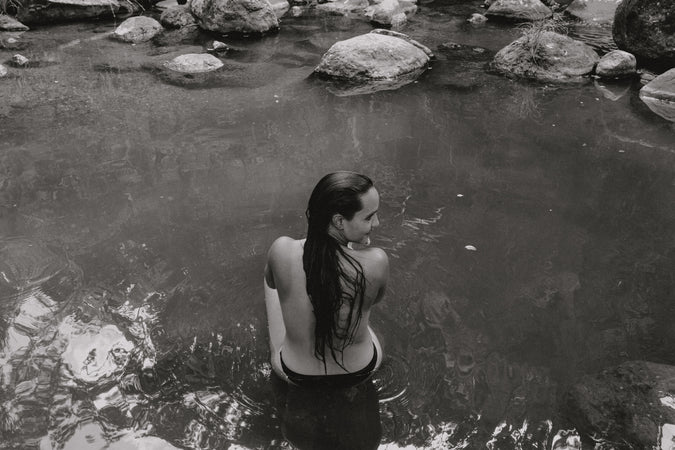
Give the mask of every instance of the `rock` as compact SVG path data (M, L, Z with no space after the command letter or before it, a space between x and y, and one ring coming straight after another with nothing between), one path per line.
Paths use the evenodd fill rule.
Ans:
M28 31L29 27L23 24L17 20L7 15L0 14L0 31Z
M230 50L229 46L224 43L220 41L214 40L207 48L208 53L209 52L216 53L225 53L229 51Z
M484 15L477 13L473 13L469 19L467 19L468 22L474 24L482 24L486 22L488 18Z
M368 0L339 0L331 2L319 3L315 8L316 11L332 15L338 15L345 16L351 13L359 13L364 11L369 5Z
M497 0L492 3L486 12L486 16L494 18L518 21L536 21L551 17L552 11L539 0Z
M575 0L566 8L565 12L580 20L589 24L606 25L611 25L614 19L614 15L617 7L621 0Z
M407 16L414 14L417 10L417 6L414 2L394 0L384 0L367 7L365 11L365 16L372 22L379 25L388 26L399 26L403 24L407 21Z
M197 26L197 20L192 14L187 6L175 6L165 10L161 15L159 20L160 24L167 28L180 28L193 26Z
M114 16L120 13L121 6L119 0L24 0L16 15L17 19L25 23L52 23L58 21L63 21L78 20Z
M503 73L525 78L556 82L577 81L592 72L599 58L593 49L585 44L563 35L549 31L543 31L537 34L527 34L500 50L495 56L492 63L493 68Z
M559 12L564 10L575 0L542 0L542 4L543 3L548 7L554 11Z
M26 67L30 64L30 60L24 56L20 54L16 54L14 55L13 55L10 61L13 66L18 67Z
M160 23L154 19L144 16L138 16L127 19L118 26L113 32L111 36L115 39L125 42L132 43L139 43L149 41L163 30L163 29Z
M627 52L620 50L614 50L604 55L597 64L596 70L596 74L601 77L610 78L617 78L634 76L636 73L636 60L635 56Z
M616 9L612 33L618 48L633 53L636 57L668 65L671 67L675 66L675 2L659 0L623 0Z
M639 95L640 99L654 112L667 120L675 122L675 67L657 77L651 81L640 90Z
M8 75L8 70L4 65L0 64L0 78L2 78Z
M571 388L564 398L564 408L569 419L576 425L579 430L596 438L616 442L624 442L628 448L652 448L655 437L659 435L661 423L675 423L675 400L671 393L675 392L675 367L643 361L629 361L616 367L605 370L598 374L585 376Z
M426 52L420 48L420 44L415 45L408 40L393 36L372 32L335 43L323 56L314 72L323 76L354 81L379 80L393 80L406 74L425 69L430 59Z
M171 70L183 73L199 73L210 72L221 68L224 64L216 57L207 53L202 54L187 54L179 56L165 63L165 67Z
M206 30L222 33L263 33L279 29L278 19L269 1L265 0L192 0L190 4L191 11L197 18L199 26Z
M286 0L269 0L273 10L279 20L290 8L290 3Z

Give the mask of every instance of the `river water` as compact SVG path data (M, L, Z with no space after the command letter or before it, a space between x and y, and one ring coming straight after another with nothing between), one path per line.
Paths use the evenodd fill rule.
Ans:
M675 364L675 330L672 326L675 254L675 146L673 125L653 113L638 99L639 81L553 86L507 79L485 69L492 55L521 34L518 28L505 24L470 25L465 21L481 2L425 2L403 31L433 50L437 58L417 81L397 90L341 97L309 75L332 43L373 29L364 19L313 15L283 18L280 32L260 39L222 39L234 49L227 55L244 69L230 84L192 88L167 84L143 66L147 60L169 52L199 52L214 36L202 35L192 42L128 45L106 39L114 21L37 27L19 39L28 45L19 52L41 63L0 80L0 331L3 335L0 428L4 448L144 448L314 449L352 435L346 448L460 448L483 448L500 424L541 432L574 427L561 404L562 393L580 376L633 358ZM391 278L385 300L374 308L371 323L385 344L386 360L370 385L326 401L281 387L270 376L261 275L267 248L278 235L303 236L307 195L321 175L341 168L371 175L381 195L380 226L372 240L390 254ZM609 28L575 24L571 33L602 52L612 48ZM5 49L0 54L3 61L18 51Z

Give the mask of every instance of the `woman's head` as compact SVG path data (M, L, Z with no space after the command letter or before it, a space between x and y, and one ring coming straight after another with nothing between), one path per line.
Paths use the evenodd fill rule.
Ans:
M366 241L372 228L379 225L377 214L379 206L379 194L373 186L372 180L364 175L353 172L341 171L328 174L319 181L311 194L306 213L308 221L308 236L318 237L324 235L333 237L341 243L345 244L349 241L361 242Z

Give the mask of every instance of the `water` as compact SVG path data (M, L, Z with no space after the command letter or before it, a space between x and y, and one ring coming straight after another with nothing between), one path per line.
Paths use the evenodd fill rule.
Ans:
M500 423L545 434L571 425L561 409L560 396L579 376L628 360L640 359L673 364L672 306L674 249L675 153L672 124L653 114L638 98L639 82L593 83L564 87L509 80L484 69L493 54L520 35L512 26L490 23L478 28L464 22L480 2L427 2L403 31L433 49L437 59L419 81L397 90L340 98L308 76L330 44L372 29L365 21L336 17L283 18L280 33L257 40L224 40L237 49L230 56L246 69L226 86L190 89L164 83L144 67L149 58L175 51L200 51L211 35L191 44L129 46L103 38L113 21L37 28L21 38L31 44L20 52L43 62L38 67L14 71L15 77L0 81L0 233L2 237L0 329L4 337L0 422L4 448L128 448L135 445L187 448L291 448L285 436L297 443L311 438L330 442L350 432L360 442L380 442L382 449L483 447ZM381 226L373 240L390 254L391 278L385 300L375 308L372 320L385 345L387 359L371 384L322 406L270 380L261 274L268 246L278 235L303 236L303 213L310 190L323 173L339 169L357 170L373 177L381 194ZM612 47L608 29L576 24L571 32L603 52ZM459 51L440 45L450 41L468 46ZM1 60L16 52L2 50Z

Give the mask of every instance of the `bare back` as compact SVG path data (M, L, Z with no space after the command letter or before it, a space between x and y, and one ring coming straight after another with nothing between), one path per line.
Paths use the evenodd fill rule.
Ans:
M306 278L303 266L303 250L304 240L296 240L286 237L281 237L276 240L270 249L265 274L266 281L270 287L277 289L285 330L285 335L282 346L283 358L285 364L294 371L308 375L325 375L324 364L314 355L315 343L315 319L313 309L306 290ZM362 315L354 334L353 342L345 348L343 354L338 354L338 360L348 372L354 372L366 366L373 357L373 344L368 327L371 307L381 299L384 293L388 276L388 259L386 253L379 248L369 247L362 250L345 249L348 254L357 260L362 266L366 282L366 288L363 301ZM327 375L346 373L331 357L331 350L325 348Z

